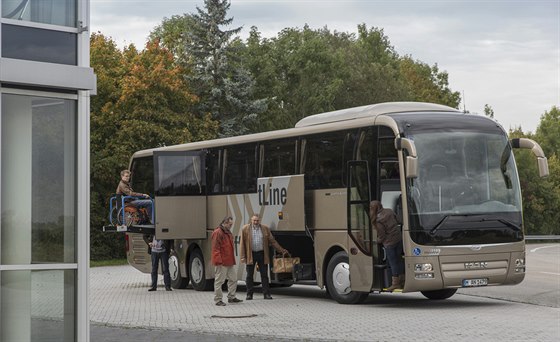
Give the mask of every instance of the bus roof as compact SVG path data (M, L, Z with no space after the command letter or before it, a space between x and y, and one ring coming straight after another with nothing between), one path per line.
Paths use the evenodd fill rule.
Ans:
M132 158L142 157L150 155L155 151L176 151L193 150L209 148L216 146L223 146L235 144L240 144L262 140L266 140L294 136L301 134L316 133L320 132L324 129L332 130L349 128L362 125L370 119L372 124L378 116L385 114L429 112L434 113L462 114L462 112L451 107L435 104L419 102L390 102L363 106L312 115L301 120L292 128L278 130L231 137L222 138L161 147L138 151L133 154Z
M373 117L384 114L411 112L421 112L425 111L434 112L448 112L463 113L456 109L448 106L447 106L437 104L420 102L390 102L388 103L382 103L334 111L313 115L304 118L297 122L295 127L303 127L328 123L351 120L367 117Z

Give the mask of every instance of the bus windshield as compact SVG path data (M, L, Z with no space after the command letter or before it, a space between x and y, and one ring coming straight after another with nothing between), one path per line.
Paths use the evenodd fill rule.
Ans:
M419 173L417 178L409 182L409 206L411 221L411 230L423 232L416 237L423 242L458 244L465 243L504 242L519 239L522 230L520 190L518 176L510 145L505 135L489 133L452 131L454 132L434 132L417 134L412 137L417 149L419 164Z

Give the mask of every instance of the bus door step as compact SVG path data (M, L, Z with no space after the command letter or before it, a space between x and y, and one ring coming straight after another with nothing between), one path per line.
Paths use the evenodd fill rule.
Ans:
M391 271L389 267L388 268L386 264L375 264L374 267L376 288L380 288L385 289L391 286Z

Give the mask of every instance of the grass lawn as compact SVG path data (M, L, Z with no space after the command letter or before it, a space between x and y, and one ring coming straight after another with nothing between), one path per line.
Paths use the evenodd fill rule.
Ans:
M90 267L110 266L113 266L124 265L128 264L127 259L112 259L108 260L94 261L92 259L90 262Z

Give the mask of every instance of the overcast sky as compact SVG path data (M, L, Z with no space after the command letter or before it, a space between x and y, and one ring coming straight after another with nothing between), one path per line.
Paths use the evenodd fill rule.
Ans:
M232 0L229 15L234 18L232 27L243 26L241 36L246 38L251 26L256 26L264 37L274 37L285 27L302 27L307 24L314 29L326 26L331 30L356 33L358 24L364 23L369 27L382 28L399 55L408 55L430 65L437 63L440 69L448 72L451 90L461 92L466 110L482 114L485 104L489 104L495 112L495 117L506 129L521 126L524 131L535 131L542 114L554 105L560 106L560 0L434 0L430 1L414 0ZM196 12L196 6L203 7L203 0L91 0L91 32L100 32L110 37L121 47L131 43L143 49L149 32L166 17Z

